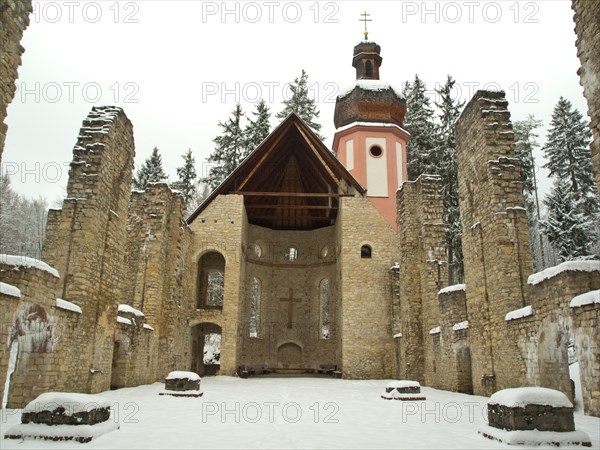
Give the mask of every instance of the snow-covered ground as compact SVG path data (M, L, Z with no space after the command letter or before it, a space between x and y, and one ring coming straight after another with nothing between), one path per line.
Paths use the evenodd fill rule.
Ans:
M219 376L203 378L201 386L205 396L198 398L181 398L157 395L165 387L161 383L106 392L98 394L111 400L114 408L112 416L118 416L121 426L119 430L106 434L87 444L68 442L0 440L1 449L63 448L93 449L278 448L395 448L460 449L514 448L482 437L476 430L485 423L484 412L488 398L454 393L422 387L427 400L418 402L403 402L395 400L383 400L380 396L389 380L354 381L324 378L255 378L243 379ZM593 449L600 446L600 419L575 413L576 428L590 434ZM4 411L1 424L2 434L20 419L20 410ZM541 446L535 449L557 448Z

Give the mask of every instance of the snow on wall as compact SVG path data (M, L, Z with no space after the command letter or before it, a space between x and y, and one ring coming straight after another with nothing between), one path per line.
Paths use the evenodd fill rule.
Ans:
M508 312L505 316L505 321L508 321L517 319L530 316L533 315L532 307L533 306L529 305L522 308Z
M132 321L130 319L119 316L117 316L117 323L125 324L128 325L132 325Z
M118 309L119 312L129 313L134 315L137 317L144 317L144 313L137 309L136 309L129 305L125 304L119 304Z
M432 328L429 332L430 335L439 334L441 332L441 328L438 326L439 327Z
M19 298L21 297L21 293L20 289L15 286L6 283L0 282L0 293L6 295L14 297Z
M457 323L453 325L452 329L455 331L467 329L469 328L469 321L462 321L464 322Z
M595 271L600 272L600 261L568 261L546 269L540 272L531 275L528 279L528 285L535 285L566 271L574 271L591 272Z
M55 306L58 308L78 313L78 314L82 314L82 308L75 304L59 298L57 298L55 302Z
M464 284L455 284L457 285L452 285L444 288L438 291L438 295L458 291L466 291L466 285Z
M509 407L524 407L529 404L542 405L546 405L554 407L573 407L567 396L563 393L557 390L540 387L525 387L521 388L511 388L502 390L495 393L489 399L489 404L497 404Z
M58 271L44 262L39 260L23 256L0 254L0 264L11 265L15 267L15 270L21 270L21 268L28 268L33 267L43 271L45 271L57 278L60 278Z
M569 306L572 308L579 307L596 303L600 304L600 290L593 290L595 291L590 291L577 296L572 299Z

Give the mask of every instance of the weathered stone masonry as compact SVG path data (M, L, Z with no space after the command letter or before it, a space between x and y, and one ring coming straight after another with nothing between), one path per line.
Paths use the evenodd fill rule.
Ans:
M572 8L575 12L574 19L576 32L578 37L576 43L578 49L577 54L581 62L581 66L578 72L588 104L588 114L591 121L590 125L593 135L593 140L591 146L592 160L594 168L596 181L600 191L600 9L596 2L588 0L572 0Z
M29 23L29 16L32 10L32 0L3 0L0 6L0 47L1 51L0 60L0 163L2 160L2 155L5 143L7 130L7 126L4 122L6 118L8 105L12 102L16 91L16 82L18 75L18 69L21 64L21 56L25 50L20 44L23 34Z

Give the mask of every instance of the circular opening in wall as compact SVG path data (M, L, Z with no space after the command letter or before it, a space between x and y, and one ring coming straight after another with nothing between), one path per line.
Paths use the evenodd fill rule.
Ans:
M329 252L329 250L327 246L324 246L321 250L320 254L321 258L326 258Z
M381 147L377 145L375 145L371 147L369 151L372 157L380 157L383 153L383 151Z
M255 243L252 247L253 252L256 257L259 258L262 256L262 249L259 244L257 244Z
M285 259L288 261L293 262L297 260L298 256L298 249L295 247L291 246L286 249L285 254Z

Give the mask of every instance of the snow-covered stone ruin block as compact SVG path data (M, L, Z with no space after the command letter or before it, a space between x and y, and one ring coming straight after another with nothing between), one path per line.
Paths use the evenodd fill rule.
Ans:
M400 400L404 401L425 400L426 398L421 392L420 382L408 380L396 380L388 383L385 388L385 393L381 395L382 398L388 400Z
M526 387L501 390L492 395L488 403L488 426L484 426L479 432L485 436L508 444L537 445L547 444L556 445L578 445L591 446L590 438L586 433L575 430L575 426L573 414L573 405L565 394L556 390L539 387Z
M111 401L101 396L75 393L49 392L39 396L28 404L23 410L21 418L21 424L15 425L6 432L4 437L8 439L17 439L36 438L55 441L62 440L73 440L83 443L88 442L101 435L119 428L118 421L110 420L111 412Z
M193 372L179 371L174 371L169 373L165 381L165 391L159 393L159 395L167 395L183 397L199 397L203 395L203 393L200 389L200 383L201 379L199 375Z

